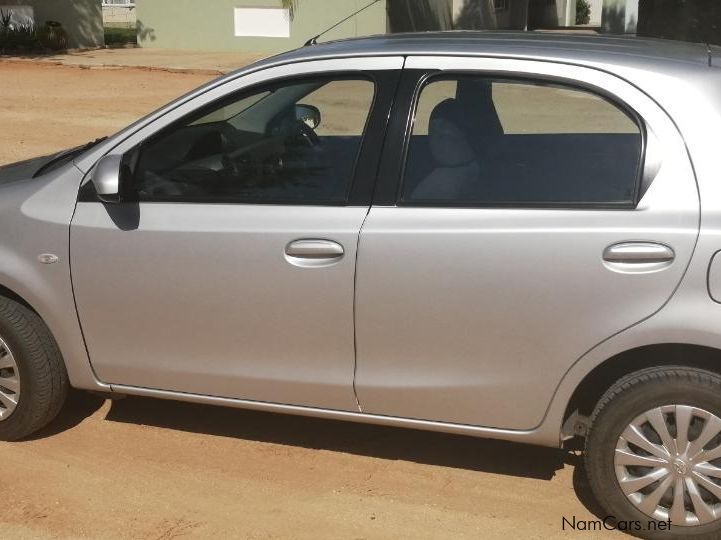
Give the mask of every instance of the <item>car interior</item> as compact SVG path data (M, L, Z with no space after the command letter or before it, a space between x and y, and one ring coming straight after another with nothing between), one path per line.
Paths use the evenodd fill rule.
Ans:
M305 97L320 89L331 81L320 79L289 84L215 105L192 118L172 127L141 147L133 164L135 184L140 200L190 199L197 200L220 200L336 202L345 200L363 134L320 134L315 131L323 122L323 112L317 107L301 103Z
M481 76L456 76L454 95L437 103L431 110L426 134L414 130L408 148L401 203L455 202L461 204L635 204L643 144L642 132L558 132L554 131L506 132L494 99L494 82ZM330 203L345 201L363 134L317 133L326 112L302 100L332 81L322 79L301 81L224 101L166 130L140 147L131 166L139 200L183 200Z
M493 83L481 77L457 77L456 95L440 102L431 111L427 134L413 134L409 146L404 179L403 198L405 202L461 201L484 204L561 203L632 203L635 195L635 182L628 179L638 179L642 145L641 132L631 133L505 133L493 97Z

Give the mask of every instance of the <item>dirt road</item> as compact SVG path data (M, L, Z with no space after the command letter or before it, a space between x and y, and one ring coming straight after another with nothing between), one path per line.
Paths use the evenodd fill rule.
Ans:
M57 421L31 441L0 445L0 477L6 493L0 506L0 536L4 538L92 538L105 539L244 538L423 539L594 538L621 537L620 533L580 532L562 528L562 519L596 520L576 457L571 453L461 437L134 398L112 403L77 393ZM64 148L111 132L167 101L207 80L209 76L137 70L99 70L0 63L0 164Z
M209 75L175 73L134 69L85 69L45 64L0 62L0 164L61 150L116 131L174 98L213 78Z

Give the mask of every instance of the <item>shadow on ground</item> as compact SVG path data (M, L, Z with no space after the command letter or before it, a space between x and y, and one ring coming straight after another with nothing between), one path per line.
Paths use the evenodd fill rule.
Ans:
M430 432L261 412L135 397L113 402L106 419L115 422L150 425L167 429L315 449L321 449L393 460L399 460L485 472L548 480L566 463L576 459L575 455L567 451L489 440Z
M590 491L579 454L569 449L553 449L507 442L406 429L219 407L138 397L130 397L113 402L105 420L114 422L147 425L180 431L313 449L320 449L391 460L402 460L417 463L549 481L566 464L574 466L573 487L579 499L589 512L600 518L605 515ZM97 411L105 403L103 398L82 392L72 392L66 406L55 421L30 439L39 439L51 436L72 428Z
M76 426L93 414L104 404L105 399L86 392L71 390L64 406L59 415L49 425L25 440L36 440L53 436L68 430Z

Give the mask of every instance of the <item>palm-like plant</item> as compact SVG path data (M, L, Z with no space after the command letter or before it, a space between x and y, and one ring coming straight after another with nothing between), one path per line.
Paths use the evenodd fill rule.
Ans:
M289 13L291 19L293 19L296 11L301 0L281 0L283 8L288 9Z
M11 22L13 15L13 11L11 10L7 11L7 13L0 9L0 28L5 30L9 30Z

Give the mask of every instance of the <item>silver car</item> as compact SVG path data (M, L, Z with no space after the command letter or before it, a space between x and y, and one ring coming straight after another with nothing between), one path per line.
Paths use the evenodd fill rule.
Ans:
M255 64L201 87L109 138L58 155L0 167L0 439L16 441L52 421L70 387L109 394L145 396L438 431L557 447L583 437L589 483L608 515L646 537L719 538L721 527L721 178L718 141L721 130L721 48L638 39L521 34L441 33L368 38L308 46Z

